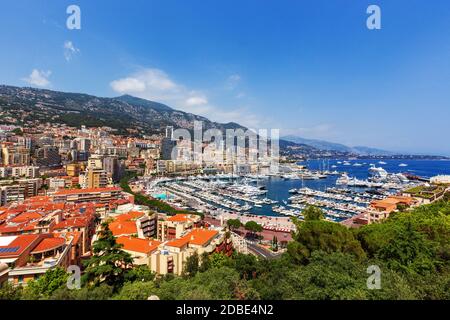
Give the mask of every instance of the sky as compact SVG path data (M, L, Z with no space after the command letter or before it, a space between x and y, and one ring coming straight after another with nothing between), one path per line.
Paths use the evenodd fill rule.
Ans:
M450 113L450 2L446 0L369 0L266 0L133 0L129 1L3 0L0 12L0 84L27 86L110 97L128 94L168 104L173 108L205 116L217 122L236 122L251 128L280 129L282 135L292 134L307 138L323 139L353 146L363 145L401 152L450 155L449 133ZM366 27L368 5L377 4L381 11L381 29L371 30ZM69 15L66 11L69 5L78 5L81 11L81 29L69 30L66 24Z

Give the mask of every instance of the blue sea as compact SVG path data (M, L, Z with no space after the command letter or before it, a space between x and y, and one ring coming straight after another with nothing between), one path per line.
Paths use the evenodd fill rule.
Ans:
M373 163L375 166L384 168L389 173L407 173L426 178L442 174L450 175L450 160L385 160L363 159L357 160L347 160L352 165L343 165L343 160L312 160L298 163L306 166L312 170L319 170L328 169L332 171L346 172L350 177L355 177L359 179L368 179L368 170ZM290 196L289 189L296 188L307 187L313 189L324 191L327 187L334 187L338 176L330 176L326 179L316 180L285 180L281 178L272 178L260 181L258 185L266 187L268 191L267 197L280 202L279 205L284 205L282 201L287 201ZM255 207L250 212L258 215L277 216L279 215L273 212L270 205L266 205L260 208ZM363 166L354 166L355 163L361 164ZM380 164L379 161L385 162L387 164ZM408 166L398 166L405 163ZM337 168L331 168L334 164Z

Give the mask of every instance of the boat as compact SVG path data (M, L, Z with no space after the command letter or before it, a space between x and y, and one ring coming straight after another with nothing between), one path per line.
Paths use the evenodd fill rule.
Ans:
M382 165L386 165L388 163L381 161L377 162Z
M398 165L400 166L398 167L406 167L409 165L402 163Z
M355 164L352 165L358 167L362 166L363 165L359 163L355 163Z

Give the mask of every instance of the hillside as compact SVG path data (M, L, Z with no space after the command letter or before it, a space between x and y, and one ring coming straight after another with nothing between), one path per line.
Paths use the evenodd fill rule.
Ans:
M312 139L307 139L296 136L290 135L282 138L295 143L304 144L320 150L338 152L340 152L365 156L387 156L394 155L394 153L389 151L374 148L363 146L359 146L351 147L341 144L322 140Z
M194 120L203 121L205 129L213 128L224 129L245 128L235 123L229 123L223 124L211 121L200 116L173 109L163 104L126 95L115 98L103 98L85 94L61 92L31 88L23 88L1 85L0 90L0 112L2 122L20 125L32 124L37 122L44 123L61 123L78 127L82 125L91 126L109 126L123 133L129 128L137 129L141 133L162 133L166 125L170 125L176 128L183 128L192 129Z

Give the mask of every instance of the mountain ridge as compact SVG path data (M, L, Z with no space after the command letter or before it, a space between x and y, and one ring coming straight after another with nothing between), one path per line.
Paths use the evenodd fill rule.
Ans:
M390 151L364 146L358 146L350 147L340 143L336 143L318 139L308 139L297 136L291 135L282 137L282 139L296 143L300 143L305 144L320 150L340 152L344 152L351 153L359 155L369 155L367 156L375 155L384 156L395 155L396 153Z

